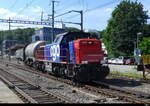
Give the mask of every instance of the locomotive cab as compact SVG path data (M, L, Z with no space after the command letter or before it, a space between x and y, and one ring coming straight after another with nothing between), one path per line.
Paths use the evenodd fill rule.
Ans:
M58 57L54 59L58 61L52 61L56 63L52 63L53 71L56 74L60 76L65 76L74 78L76 81L81 82L88 82L94 80L99 80L103 79L109 74L109 70L108 66L102 66L101 61L102 61L104 56L104 52L102 51L101 42L96 35L94 36L88 33L80 32L70 32L68 33L62 34L57 36L55 40L53 45L59 45L60 49L59 50L59 57ZM57 50L53 50L56 52L57 51L58 53L58 48Z
M58 35L55 40L54 42L55 44L59 44L60 46L60 54L61 52L60 57L62 59L59 59L63 62L68 62L66 63L70 62L70 60L69 55L70 57L69 43L80 39L97 39L99 38L95 35L92 35L88 33L82 32L69 32L67 33Z

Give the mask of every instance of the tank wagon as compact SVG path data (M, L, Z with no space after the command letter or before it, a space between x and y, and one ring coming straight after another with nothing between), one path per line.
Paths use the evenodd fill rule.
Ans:
M68 77L74 79L75 81L82 82L87 82L95 80L102 80L106 78L106 77L109 73L109 67L104 65L101 63L104 58L104 52L102 49L102 43L98 38L97 36L94 36L88 33L82 32L69 32L58 35L57 36L55 40L52 44L46 44L46 42L42 41L35 42L30 44L24 48L24 63L28 65L34 67L39 70L45 72L51 72L58 76L63 77Z
M15 54L15 58L20 61L23 61L23 48L18 50L17 50Z
M41 68L43 67L39 67L42 66L43 66L43 62L41 62L37 61L38 58L37 51L40 51L41 48L40 47L45 45L47 43L44 41L36 41L38 42L34 42L28 45L24 48L24 54L23 52L24 56L23 60L24 58L24 63L29 66L34 67L41 70L45 70Z

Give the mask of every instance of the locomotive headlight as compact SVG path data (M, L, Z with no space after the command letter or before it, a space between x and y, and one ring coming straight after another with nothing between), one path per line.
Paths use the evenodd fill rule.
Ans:
M82 61L82 64L88 64L88 61Z
M103 60L104 61L100 61L100 64L104 64L107 63Z
M89 41L88 44L93 44L93 42Z

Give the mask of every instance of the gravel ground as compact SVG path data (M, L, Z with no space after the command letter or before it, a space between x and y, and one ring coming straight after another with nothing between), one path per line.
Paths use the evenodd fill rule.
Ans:
M75 87L67 85L67 84L60 82L56 81L46 78L33 74L30 73L22 70L17 69L10 67L9 67L8 71L16 75L17 75L17 77L24 79L26 79L27 82L34 83L35 85L39 85L47 89L52 92L56 92L55 93L63 95L69 98L74 102L72 103L96 103L96 101L100 101L98 103L102 104L105 103L125 103L127 102L118 101L117 98L109 98L99 94L97 94L93 92L89 91L85 91L80 88ZM75 92L75 93L73 92L74 90ZM1 65L0 67L2 67Z
M107 78L106 82L111 83L109 84L115 85L128 89L138 91L144 92L150 94L150 84L138 82L139 81L127 81L123 79L108 78ZM141 72L137 72L136 68L135 70L136 66L121 65L109 65L110 69L110 71L114 72L113 71L117 72L118 70L118 72L129 73L133 73L140 74L142 76L143 73Z
M103 82L106 82L111 85L119 86L119 87L131 90L136 91L138 91L146 93L150 95L150 84L146 83L144 83L137 81L126 81L128 80L113 78L109 77Z
M15 69L11 68L11 71L17 75L22 78L25 78L29 81L34 78L34 82L31 83L39 84L39 85L49 89L51 91L65 95L70 98L75 102L73 103L92 103L97 100L99 100L101 104L102 103L124 103L118 101L116 97L116 99L112 98L108 98L104 96L96 94L97 93L84 91L82 89L70 86L66 84L65 84L55 81L46 78L40 77L40 78L36 75L32 74L28 72L25 72L21 70L17 70L17 72ZM108 77L106 80L106 82L111 84L114 85L120 86L120 87L136 91L139 91L150 94L150 84L138 82L139 81L128 81L123 79L119 79L111 78ZM128 72L133 72L137 73L142 74L141 72L137 72L135 69L136 66L132 66L114 65L109 65L111 71ZM72 93L73 91L74 89L76 92L77 93ZM26 78L27 77L29 78Z

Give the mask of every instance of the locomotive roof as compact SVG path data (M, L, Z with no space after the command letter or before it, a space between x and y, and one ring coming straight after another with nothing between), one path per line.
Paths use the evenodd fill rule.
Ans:
M95 35L91 35L90 33L82 32L67 32L60 34L55 37L66 36L78 36L76 35L81 36L81 35L84 36L89 36L89 37L98 39L99 38Z

